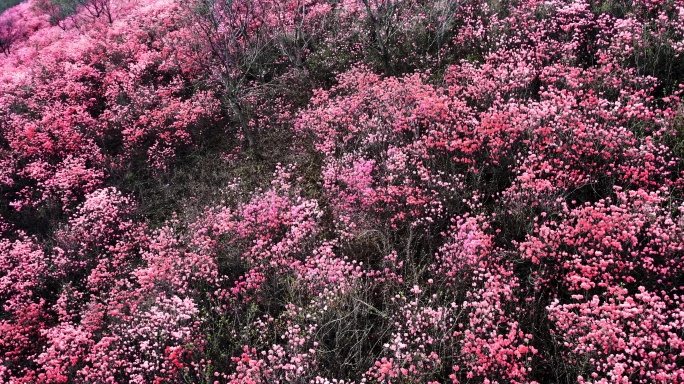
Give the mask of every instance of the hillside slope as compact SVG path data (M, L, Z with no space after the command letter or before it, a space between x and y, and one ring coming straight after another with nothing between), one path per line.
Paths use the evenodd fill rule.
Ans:
M13 383L660 383L684 382L684 167L684 1L479 0L27 0L0 15L0 382Z

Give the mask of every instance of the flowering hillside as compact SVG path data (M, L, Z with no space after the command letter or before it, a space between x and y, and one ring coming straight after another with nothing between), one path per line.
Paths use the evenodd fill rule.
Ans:
M27 0L0 13L0 383L683 383L684 380L684 0Z

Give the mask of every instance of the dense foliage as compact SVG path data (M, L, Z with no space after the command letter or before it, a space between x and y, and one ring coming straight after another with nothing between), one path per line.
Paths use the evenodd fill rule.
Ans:
M28 0L0 13L0 382L13 383L561 383L684 383L684 93L684 0L675 0Z

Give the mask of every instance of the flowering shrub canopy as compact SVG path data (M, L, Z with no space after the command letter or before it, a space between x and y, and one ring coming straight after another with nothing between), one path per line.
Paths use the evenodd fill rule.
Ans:
M0 13L0 383L548 383L684 383L684 136L684 0L650 1L523 0L519 1L314 0L27 0Z

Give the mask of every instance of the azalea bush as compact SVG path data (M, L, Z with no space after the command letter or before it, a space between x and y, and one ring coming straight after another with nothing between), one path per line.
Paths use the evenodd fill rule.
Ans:
M550 0L501 1L325 0L197 0L27 0L0 14L0 382L17 383L582 383L674 383L684 381L684 173L684 2Z

